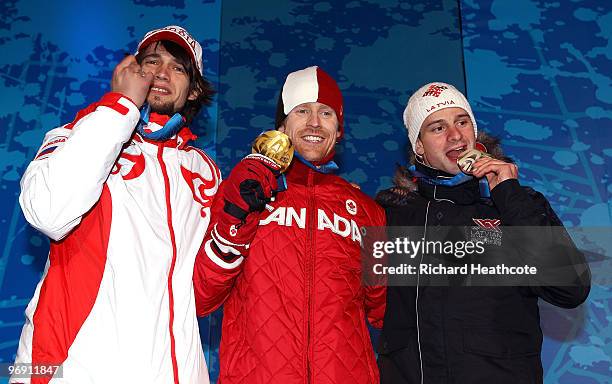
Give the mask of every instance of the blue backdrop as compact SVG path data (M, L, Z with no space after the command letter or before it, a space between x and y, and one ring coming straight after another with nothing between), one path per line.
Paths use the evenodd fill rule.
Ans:
M47 255L49 242L26 224L16 203L20 177L48 129L71 120L76 111L108 91L111 71L126 51L131 53L146 30L169 24L183 24L203 44L206 73L219 91L216 104L201 115L192 128L200 135L198 144L214 155L225 174L248 150L250 142L260 131L271 128L279 90L285 73L311 65L320 65L338 80L345 96L347 134L338 153L344 177L360 184L369 195L389 185L396 162L404 162L407 141L400 115L410 93L424 83L434 80L449 81L468 93L480 128L502 137L505 150L519 162L521 181L545 193L567 226L612 226L612 184L610 180L612 149L612 4L595 0L548 2L531 0L463 1L448 0L412 1L270 1L247 2L235 0L197 1L145 0L102 2L16 0L4 3L0 15L0 87L2 91L0 149L0 363L13 360L27 304L40 277ZM612 296L609 285L595 285L586 305L570 312L542 304L542 327L546 336L543 358L547 383L612 383ZM200 323L212 377L216 377L218 366L216 358L221 313L216 313ZM592 265L601 276L609 271L601 261Z

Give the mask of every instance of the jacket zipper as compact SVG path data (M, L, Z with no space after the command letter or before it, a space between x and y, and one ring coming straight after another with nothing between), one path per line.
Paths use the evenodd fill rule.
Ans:
M420 383L424 384L424 375L422 354L420 333L419 308L419 292L420 272L417 276L416 292L415 301L415 306L417 338L418 353L419 361ZM423 240L426 241L427 235L428 215L431 201L428 201L427 204L425 215L423 234ZM423 260L423 252L421 249L421 255L420 259L419 264L421 264ZM435 193L437 187L436 185L434 188L434 197Z
M315 215L314 208L314 194L312 190L314 188L313 181L314 175L313 171L309 169L308 174L307 188L308 194L307 204L308 206L308 228L306 245L307 249L306 270L306 274L307 308L307 332L306 355L307 383L311 383L311 363L310 358L311 340L312 308L312 287L314 276L314 247L315 249L314 238Z
M177 250L175 236L172 221L172 211L170 201L170 184L166 166L163 160L163 153L164 147L159 144L158 149L157 157L160 165L164 180L164 184L166 205L167 222L172 246L172 259L167 282L169 302L169 330L170 338L171 356L173 372L174 383L179 384L178 367L175 345L175 339L173 330L174 314L174 304L172 279L177 257Z

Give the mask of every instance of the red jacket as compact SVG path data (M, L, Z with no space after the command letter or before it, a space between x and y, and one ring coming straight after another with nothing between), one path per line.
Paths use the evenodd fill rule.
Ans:
M379 383L379 376L365 318L375 327L381 327L385 306L385 286L368 287L361 284L361 227L385 225L384 212L374 201L340 177L317 172L296 160L287 173L288 190L280 193L271 205L275 210L263 213L247 259L229 264L203 248L197 257L194 278L197 314L201 316L208 314L225 302L220 353L220 370L219 383ZM223 198L223 183L216 198Z

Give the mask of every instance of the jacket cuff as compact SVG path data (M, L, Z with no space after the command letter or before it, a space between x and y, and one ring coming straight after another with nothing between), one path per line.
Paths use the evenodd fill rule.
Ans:
M136 112L140 113L139 109L135 103L128 97L120 93L116 92L109 92L104 95L98 102L98 106L104 106L110 108L123 115L126 115L131 112L133 113Z
M218 255L213 249L213 241L214 240L210 239L205 242L204 247L204 251L209 260L210 260L217 266L225 270L232 270L238 268L242 263L245 257L239 256L232 260L225 260Z

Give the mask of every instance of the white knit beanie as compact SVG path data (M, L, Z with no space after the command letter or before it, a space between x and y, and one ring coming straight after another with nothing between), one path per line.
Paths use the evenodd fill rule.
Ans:
M408 131L409 138L413 151L415 151L416 142L420 132L421 126L426 118L431 114L445 108L459 107L465 110L468 114L472 122L474 129L474 134L477 135L477 125L471 108L465 96L453 86L449 84L440 82L433 82L425 85L418 89L410 98L403 114L404 125Z

